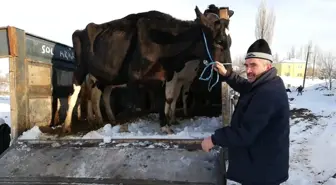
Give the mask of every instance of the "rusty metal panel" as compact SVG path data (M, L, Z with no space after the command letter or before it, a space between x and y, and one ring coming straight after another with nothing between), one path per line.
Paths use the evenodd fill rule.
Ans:
M7 33L7 29L0 29L0 57L8 56L9 54L9 50L8 46L9 48Z
M230 124L232 112L231 106L230 95L230 89L229 85L225 82L223 82L221 83L222 91L221 89L222 97L222 109L223 125L225 126L229 126Z
M43 97L35 98L29 98L28 105L29 103L28 112L29 118L29 122L31 126L32 127L36 125L37 126L45 126L49 125L51 118L52 111L51 110L52 97L50 95L49 97L41 98Z
M72 48L59 43L52 42L48 40L42 38L31 34L26 34L26 58L27 58L48 63L54 63L55 61L64 62L64 65L67 65L72 66L74 62L75 58L74 57L74 53Z
M0 29L0 39L5 41L0 44L6 43L7 49L1 46L0 45L1 52L11 53L11 56L17 56L10 58L10 75L11 114L12 128L12 135L14 139L26 130L32 128L35 124L40 126L49 124L51 117L52 85L52 73L53 69L61 69L67 71L71 71L75 70L74 53L71 47L43 38L36 36L32 34L28 34L23 30L13 27L8 27L10 32L8 34ZM71 73L66 72L61 74L58 80L60 84L69 84L69 77ZM10 41L10 50L8 47L8 38Z
M31 86L49 86L50 88L51 82L51 65L45 65L30 61L28 65L28 85Z
M8 34L9 50L9 55L15 57L19 56L18 55L17 45L16 28L14 27L8 27Z
M15 59L17 58L12 57L10 58L9 59L9 78L10 84L9 82L10 94L10 104L11 110L10 108L11 122L11 134L13 138L16 138L18 135L18 124L17 117L18 113L17 108L16 88L16 68Z
M11 37L15 37L16 43L17 57L10 57L10 75L11 107L11 123L12 137L15 138L27 129L29 128L27 112L28 103L27 98L27 87L26 83L27 79L26 75L25 52L25 32L22 30L16 28L15 34Z
M51 64L43 63L35 61L26 60L27 67L27 71L28 105L28 116L30 128L35 125L40 126L45 126L49 124L51 119L52 110L51 109L52 98L51 93L52 95L51 86L51 70L52 66Z
M223 82L221 83L222 103L222 114L223 126L225 127L230 126L231 119L232 113L232 108L230 94L230 89L229 85L225 82ZM226 160L227 158L228 160L228 148L226 147L227 148L223 148L223 152ZM226 172L226 169L225 170Z

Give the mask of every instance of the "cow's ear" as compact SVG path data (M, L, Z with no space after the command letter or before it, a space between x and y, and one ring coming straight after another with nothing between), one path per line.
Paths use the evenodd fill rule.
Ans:
M234 12L233 10L229 10L229 17L233 16Z
M213 29L213 23L211 23L211 21L207 19L204 15L205 14L202 14L197 6L195 7L195 11L197 18L197 19L200 23L201 24L205 25L205 26L210 28Z

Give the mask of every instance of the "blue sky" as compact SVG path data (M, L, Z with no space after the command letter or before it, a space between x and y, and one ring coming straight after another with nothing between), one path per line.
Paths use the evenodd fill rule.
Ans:
M168 13L175 17L182 19L195 19L195 14L194 9L196 5L203 11L210 4L215 4L218 6L228 6L236 12L231 19L230 28L233 43L231 48L232 56L244 55L247 49L255 40L254 34L256 14L260 1L258 0L214 0L210 1L198 0L171 0L167 1L151 0L124 0L120 1L110 0L57 0L52 1L40 0L13 0L2 2L2 7L16 7L14 8L3 8L0 13L1 17L0 22L0 26L5 26L10 25L23 29L28 32L44 37L72 46L71 36L74 30L78 29L82 29L90 22L101 23L122 17L131 13L140 12L154 9ZM274 9L276 16L275 31L273 41L271 48L273 53L277 53L284 58L292 46L300 47L305 44L310 40L317 44L324 50L336 53L336 0L267 0L268 5Z

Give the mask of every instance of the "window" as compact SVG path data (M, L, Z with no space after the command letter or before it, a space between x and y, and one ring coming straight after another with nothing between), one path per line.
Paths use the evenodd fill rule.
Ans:
M298 77L302 77L302 73L298 73L297 75Z

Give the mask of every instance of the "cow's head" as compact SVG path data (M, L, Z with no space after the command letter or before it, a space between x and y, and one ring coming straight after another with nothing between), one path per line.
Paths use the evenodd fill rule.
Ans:
M197 19L202 26L207 28L203 30L206 35L208 47L211 52L212 56L214 60L225 64L225 67L230 70L232 70L231 61L230 49L231 45L231 39L229 31L229 21L230 17L235 13L227 7L219 8L214 5L210 5L206 11L202 14L196 5L195 11L197 16Z

